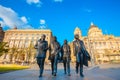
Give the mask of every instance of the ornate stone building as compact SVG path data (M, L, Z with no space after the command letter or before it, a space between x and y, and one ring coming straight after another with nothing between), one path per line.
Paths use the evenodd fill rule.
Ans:
M14 55L14 57L12 57L12 60L15 61L15 60L19 61L23 60L24 61L28 61L33 62L35 57L36 50L34 49L34 45L35 45L37 40L40 39L41 35L44 34L46 35L46 40L48 41L48 45L49 44L51 40L52 34L51 30L47 29L17 29L16 27L13 29L5 31L4 43L5 42L9 42L8 43L10 49L9 53L12 55ZM9 56L10 58L10 55ZM48 55L47 56L48 58Z
M101 29L100 29L92 23L91 23L90 27L88 31L88 35L86 36L82 36L81 30L77 26L75 29L74 34L79 34L80 38L81 39L83 40L86 47L86 48L90 54L92 59L91 60L92 63L98 64L102 63L111 62L120 61L120 37L116 37L113 35L107 35L103 34ZM52 35L52 31L48 29L18 29L15 27L14 29L8 30L5 33L4 42L8 42L10 49L9 53L8 54L10 59L14 61L24 61L33 62L34 60L35 55L36 51L33 47L38 39L41 37L41 34L45 34L46 36L46 40L50 43ZM72 55L71 53L72 58L72 62L75 62L75 58L73 54L73 44L72 42L70 43L71 49ZM47 58L46 57L46 61L48 61L48 58ZM47 56L48 57L48 54Z
M88 35L86 36L82 36L81 30L77 27L76 28L74 32L74 34L78 34L80 35L80 39L82 39L84 41L86 48L90 54L92 58L91 62L95 63L96 64L104 63L109 62L111 62L120 61L120 37L116 37L113 35L105 35L103 34L101 29L100 29L92 23L91 24L91 25L88 31ZM71 42L70 46L71 44L71 48L73 48L73 44ZM73 59L72 57L72 60L75 61L75 59L72 54Z
M1 23L0 26L0 42L2 42L4 37L4 32L1 26Z
M19 48L27 48L31 42L34 46L36 42L38 39L40 39L41 35L44 34L46 35L46 39L48 42L49 44L51 39L52 34L51 30L47 29L23 29L25 30L15 28L14 29L8 30L5 32L4 42L9 42L9 47L11 47L15 46Z

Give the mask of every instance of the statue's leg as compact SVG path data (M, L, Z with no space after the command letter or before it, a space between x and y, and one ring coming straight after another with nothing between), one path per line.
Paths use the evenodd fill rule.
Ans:
M37 63L39 67L39 75L40 73L39 77L42 77L41 72L41 62L40 58L37 58Z
M64 70L65 75L66 73L66 60L64 58L63 62Z
M40 69L40 58L37 58L37 63Z
M81 53L80 65L80 76L83 77L84 77L83 72L83 55Z
M67 68L68 76L70 76L70 60L67 59Z
M42 76L44 68L44 64L45 58L41 58L40 61L41 62L40 67L40 75Z
M76 73L78 74L79 62L76 62Z
M83 64L80 64L80 76L83 77L84 77L83 72Z
M51 63L52 75L54 74L54 59L51 59Z
M54 61L54 76L56 76L57 70L57 64L58 58L56 54Z

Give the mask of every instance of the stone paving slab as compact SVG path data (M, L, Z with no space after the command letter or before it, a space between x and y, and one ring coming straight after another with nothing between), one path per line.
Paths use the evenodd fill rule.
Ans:
M0 75L0 80L120 80L120 68L115 68L101 69L98 67L96 67L89 69L90 68L86 69L85 67L84 71L85 77L83 78L79 76L80 75L75 73L75 70L72 66L71 71L71 76L64 75L64 72L61 65L57 68L59 68L58 71L57 76L55 77L51 75L51 71L50 68L45 69L44 73L42 78L37 77L39 76L39 70L37 66L35 66L30 69L15 71L7 73L1 74Z

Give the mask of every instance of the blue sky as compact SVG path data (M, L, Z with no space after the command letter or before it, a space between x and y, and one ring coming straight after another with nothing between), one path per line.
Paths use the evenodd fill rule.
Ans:
M4 29L5 30L7 30L9 28L13 28L15 24L18 28L33 28L37 29L44 28L48 28L52 30L53 34L54 35L58 37L58 41L62 43L64 39L68 39L68 41L72 41L74 36L73 34L74 32L75 27L77 26L81 29L83 37L84 35L85 37L92 21L95 25L97 25L102 30L104 34L112 34L116 36L120 36L119 30L120 24L120 1L118 0L0 0L0 24L1 22Z

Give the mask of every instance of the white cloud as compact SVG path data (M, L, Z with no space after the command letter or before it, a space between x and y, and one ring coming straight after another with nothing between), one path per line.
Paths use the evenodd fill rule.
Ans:
M22 16L21 19L24 23L28 23L27 18L24 16Z
M40 22L40 24L45 24L45 20L43 19L41 19Z
M7 25L2 21L0 21L1 27L3 27Z
M26 24L27 20L25 16L22 17L22 21L21 19L15 11L10 8L5 7L1 5L0 6L0 16L1 22L3 26L9 26L7 27L13 28L15 24L18 28L19 28L23 27L24 25L24 27L28 25ZM25 19L26 19L26 20L25 21Z
M26 1L29 5L34 4L38 5L37 6L37 7L41 7L42 2L39 0L26 0Z
M46 27L47 26L43 25L39 27L42 29L45 29Z
M40 19L40 27L41 29L46 28L46 21L44 19Z
M40 1L38 0L27 0L27 3L30 4L34 3L35 4L40 3Z
M54 2L63 2L63 0L54 0Z

